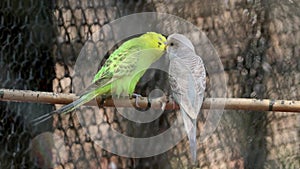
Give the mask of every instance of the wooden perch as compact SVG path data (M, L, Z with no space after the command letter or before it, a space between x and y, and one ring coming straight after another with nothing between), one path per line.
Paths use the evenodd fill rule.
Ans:
M239 110L246 110L267 111L290 112L296 112L300 113L300 101L286 100L282 100L264 99L260 100L256 99L238 98L226 98L225 105L224 109ZM0 101L30 102L42 103L51 104L66 104L70 103L79 97L74 94L53 93L49 92L41 92L25 90L0 89ZM129 102L124 101L129 99L121 98L113 100L111 99L106 99L103 105L106 107L113 107L117 101L118 106L127 107L134 105L136 100L132 97ZM212 104L216 107L224 105L224 98L206 98L202 106L202 109L209 109ZM143 108L147 108L149 104L147 97L140 97L137 101L139 107ZM171 101L166 104L166 109L179 109L179 106L172 101ZM151 102L151 107L159 109L161 107L161 103L156 99ZM97 106L96 101L92 101L86 104L88 105Z

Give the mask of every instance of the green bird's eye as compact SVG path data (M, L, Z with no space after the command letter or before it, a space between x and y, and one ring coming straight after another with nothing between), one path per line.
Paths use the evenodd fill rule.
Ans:
M163 44L160 42L158 42L159 46Z

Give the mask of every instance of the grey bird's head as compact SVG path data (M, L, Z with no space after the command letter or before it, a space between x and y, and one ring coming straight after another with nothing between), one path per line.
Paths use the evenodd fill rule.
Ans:
M186 52L193 52L194 54L195 50L194 47L192 43L188 38L181 34L180 34L175 33L168 36L167 41L167 52L168 52L170 57L173 57L173 55L181 55L185 53Z

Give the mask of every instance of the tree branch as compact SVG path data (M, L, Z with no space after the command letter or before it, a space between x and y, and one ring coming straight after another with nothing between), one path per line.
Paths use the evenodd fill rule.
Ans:
M209 109L212 105L215 107L219 107L225 104L224 109L239 110L269 111L288 112L295 112L300 113L300 101L288 100L282 100L264 99L260 100L256 99L238 98L206 98L203 103L202 109ZM42 103L49 104L67 104L79 98L75 94L53 93L49 92L45 92L25 90L0 89L0 101L28 102ZM112 107L116 104L119 106L126 107L135 106L136 98L123 98L111 100L111 98L105 100L103 104L106 107ZM149 104L147 97L140 97L137 101L138 106L141 108L147 108ZM165 109L169 110L172 109L179 109L179 107L176 103L172 101L168 101ZM151 107L158 109L161 107L161 103L158 98L151 101ZM96 100L94 100L86 104L88 105L97 106ZM130 100L128 103L128 99Z

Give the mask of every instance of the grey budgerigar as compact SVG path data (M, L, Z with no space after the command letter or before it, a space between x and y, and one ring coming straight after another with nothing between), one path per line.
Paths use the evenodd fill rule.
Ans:
M188 38L181 34L173 34L167 37L167 54L170 60L169 73L169 80L173 98L179 104L181 113L183 118L184 126L188 136L191 152L192 161L195 162L196 161L197 147L196 137L197 121L197 117L200 111L204 96L205 89L206 83L206 77L205 68L202 60L195 52L194 47L192 43Z

